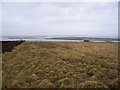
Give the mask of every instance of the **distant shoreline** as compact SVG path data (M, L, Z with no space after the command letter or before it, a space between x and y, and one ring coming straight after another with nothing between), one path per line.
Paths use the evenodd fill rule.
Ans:
M30 37L31 38L27 37L28 38L22 37L10 37L6 38L2 38L1 42L2 41L34 41L32 42L36 41L40 41L51 42L119 42L120 40L120 39L116 38L104 38L100 37L102 38L96 37L32 37L34 38Z
M83 41L94 42L98 41L96 42L103 42L101 41L105 42L109 42L113 41L111 42L116 41L120 41L120 39L114 38L105 38L91 37L58 37L56 38L48 38L50 39L63 40L78 40Z
M52 40L10 40L0 41L1 42L17 42L21 41L28 42L107 42L105 43L109 42L107 43L112 42L120 42L120 41L108 41L94 40L85 40L87 39L83 40L54 40L50 39Z

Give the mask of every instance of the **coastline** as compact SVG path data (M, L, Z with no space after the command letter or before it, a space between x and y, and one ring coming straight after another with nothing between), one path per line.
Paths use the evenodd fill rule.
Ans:
M120 39L116 37L117 38L109 37L90 37L76 36L32 36L34 37L26 36L10 36L12 37L8 36L3 36L1 40L4 41L23 41L21 40L26 41L33 41L34 42L39 41L37 42L41 41L50 42L48 41L53 42L120 42Z

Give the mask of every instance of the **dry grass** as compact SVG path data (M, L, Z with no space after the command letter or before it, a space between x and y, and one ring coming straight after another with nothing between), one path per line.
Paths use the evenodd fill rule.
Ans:
M94 43L90 42L86 43L72 42L25 42L15 48L12 52L6 52L3 56L3 63L2 61L3 69L3 87L14 87L23 88L21 87L28 88L113 88L118 87L117 83L118 79L118 43Z

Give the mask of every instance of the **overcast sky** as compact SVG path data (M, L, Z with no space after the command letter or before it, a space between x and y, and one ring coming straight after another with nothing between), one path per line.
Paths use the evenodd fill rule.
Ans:
M118 3L116 2L75 2L77 3L69 2L43 2L45 3L40 2L36 3L32 2L5 2L7 3L3 3L3 8L2 6L3 14L2 12L3 18L3 35L28 35L90 35L109 36L117 36L118 32Z

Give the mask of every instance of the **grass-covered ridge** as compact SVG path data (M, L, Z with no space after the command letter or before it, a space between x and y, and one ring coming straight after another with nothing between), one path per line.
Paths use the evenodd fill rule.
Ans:
M11 52L7 52L2 55L3 59L2 63L3 67L3 87L16 87L20 88L24 87L31 88L113 88L118 87L117 83L118 79L118 43L94 43L90 42L86 43L72 42L23 42L23 43L19 45Z

